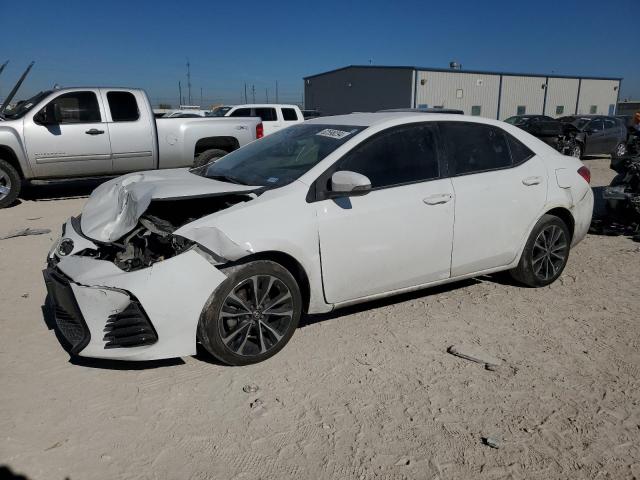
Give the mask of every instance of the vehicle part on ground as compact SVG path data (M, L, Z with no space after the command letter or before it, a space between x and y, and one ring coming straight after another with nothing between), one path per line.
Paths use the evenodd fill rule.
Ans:
M199 154L194 161L193 166L197 168L205 165L213 161L217 161L220 158L224 157L228 152L224 150L218 149L209 149Z
M533 229L525 247L518 265L511 273L514 279L527 286L534 287L540 287L548 285L557 279L564 269L568 260L571 239L569 230L564 221L554 215L544 215Z
M15 167L5 160L0 159L0 208L4 208L12 204L17 198L21 190L22 180L18 172Z
M597 233L630 235L636 240L640 240L640 157L626 157L612 162L612 168L618 173L611 182L609 186L604 188L603 192L606 208L606 217L594 218L592 224L592 231Z
M302 302L299 285L289 271L277 263L270 261L255 261L222 269L228 278L213 292L200 320L198 337L207 350L218 359L230 365L245 365L262 361L270 357L282 349L289 340L297 327L302 311Z

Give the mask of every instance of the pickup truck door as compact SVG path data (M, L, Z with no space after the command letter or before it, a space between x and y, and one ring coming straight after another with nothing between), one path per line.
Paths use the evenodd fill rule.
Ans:
M105 114L98 89L87 89L60 93L37 112L25 118L24 127L25 144L29 160L36 177L41 178L62 178L79 176L107 175L112 173L111 148Z
M106 108L107 124L111 143L113 170L114 175L128 172L154 169L156 165L154 152L155 148L155 121L147 107L148 101L142 91L130 91L118 89L100 89L103 104Z

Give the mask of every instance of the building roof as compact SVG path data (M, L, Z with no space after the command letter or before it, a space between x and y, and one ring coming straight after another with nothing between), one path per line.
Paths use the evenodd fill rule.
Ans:
M438 72L457 73L480 74L512 76L518 76L560 78L595 80L606 80L621 81L622 77L583 76L579 75L542 74L538 73L512 72L492 71L457 69L410 66L395 66L373 65L351 65L304 77L305 80L324 75L353 68L399 69Z

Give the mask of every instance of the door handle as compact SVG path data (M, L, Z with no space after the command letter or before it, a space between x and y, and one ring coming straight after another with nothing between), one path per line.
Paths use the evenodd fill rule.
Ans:
M527 186L531 186L540 184L542 181L542 177L538 176L533 176L525 178L522 181L523 184Z
M85 133L89 135L98 135L106 133L103 131L105 130L100 130L93 128L91 129L86 131Z
M448 194L437 194L431 195L423 199L423 202L428 205L435 205L444 204L448 202L453 198L452 194L446 193Z

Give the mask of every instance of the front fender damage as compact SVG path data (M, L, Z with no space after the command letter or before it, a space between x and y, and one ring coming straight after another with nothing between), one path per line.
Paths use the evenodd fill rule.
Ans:
M224 232L215 226L201 226L196 228L182 228L176 231L175 234L193 241L206 249L214 255L215 260L219 263L226 263L230 261L234 261L256 252L250 242L240 243L233 240Z

